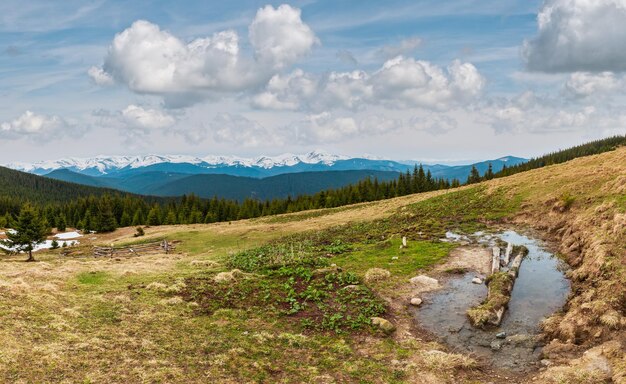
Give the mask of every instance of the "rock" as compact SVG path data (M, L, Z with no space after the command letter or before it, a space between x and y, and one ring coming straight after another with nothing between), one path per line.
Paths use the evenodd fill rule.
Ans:
M550 360L546 359L543 359L540 361L541 365L542 365L546 367L552 365L552 362Z
M501 339L505 339L507 335L506 332L500 332L496 334L496 338Z
M394 332L396 328L391 322L383 318L377 317L372 317L371 319L372 325L376 326L377 328L381 330L386 334L390 334Z
M421 298L413 297L415 298L411 298L410 303L411 305L416 306L420 306L422 303L423 302Z
M483 280L482 279L478 277L474 277L471 282L475 284L482 284L483 282Z
M390 271L380 268L371 268L366 271L365 276L364 278L365 282L369 283L388 279L391 275Z
M584 352L582 358L583 366L585 370L591 372L595 371L603 373L605 379L610 379L612 375L612 371L611 366L608 360L604 355L604 350L601 346L590 349Z
M393 258L392 256L392 260L397 260L400 258L398 256L394 256Z
M501 349L503 344L504 343L500 340L495 340L491 342L490 347L492 350L497 351Z
M535 345L535 340L533 336L532 335L524 334L516 334L506 338L507 343L514 344L520 346L522 346L531 347Z
M425 275L419 275L409 279L412 284L424 286L430 290L439 288L439 284L438 280Z
M333 273L341 272L341 268L340 268L335 265L331 265L330 267L322 268L317 269L313 271L313 276L318 277Z

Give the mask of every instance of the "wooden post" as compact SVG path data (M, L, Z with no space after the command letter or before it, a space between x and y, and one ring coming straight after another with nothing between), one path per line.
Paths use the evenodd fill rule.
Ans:
M525 252L524 251L520 251L513 261L510 269L508 273L514 278L519 274L519 270L522 261L525 256Z
M500 268L500 257L501 251L499 247L493 247L492 250L493 255L492 257L492 261L491 274L493 274L499 272Z
M512 243L508 242L507 245L504 256L503 261L503 266L508 266L509 262L510 262L510 258L513 248L513 247Z

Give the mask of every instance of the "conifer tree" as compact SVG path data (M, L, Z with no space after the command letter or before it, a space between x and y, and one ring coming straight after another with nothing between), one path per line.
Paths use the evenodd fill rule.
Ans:
M66 231L67 226L65 218L63 215L61 215L57 218L56 223L56 227L59 232L63 232Z
M177 218L174 209L170 209L168 212L164 222L165 225L173 225L177 224Z
M143 223L144 222L142 213L140 209L137 209L134 214L131 225L134 226L142 225Z
M3 241L4 245L18 252L28 252L28 259L25 261L35 261L32 252L36 245L45 241L48 230L38 211L30 204L26 203L20 208L20 213L12 231L6 232L7 240Z
M95 230L99 232L109 232L113 231L117 228L117 224L113 213L112 206L110 199L106 198L102 199L98 206L98 211L97 220L95 226Z
M159 205L154 205L149 212L147 219L147 224L153 226L161 225L160 224L160 210L158 206Z
M472 166L472 168L467 180L467 184L471 184L480 182L481 178L479 173L476 167L474 166Z
M124 210L121 217L120 222L120 226L123 227L127 227L131 225L132 224L132 220L130 216L126 210Z
M494 174L492 165L490 162L488 165L488 169L485 174L484 177L485 180L490 180L494 178Z

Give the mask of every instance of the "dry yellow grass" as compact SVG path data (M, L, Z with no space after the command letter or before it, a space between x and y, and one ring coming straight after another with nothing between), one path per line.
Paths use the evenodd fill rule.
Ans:
M203 318L193 316L193 304L187 305L177 295L182 278L204 271L226 271L223 262L228 253L292 233L321 229L340 224L384 218L402 211L404 206L452 191L440 191L363 204L343 209L316 212L313 216L298 213L276 217L206 225L148 227L145 238L183 239L179 254L144 256L120 260L64 259L52 252L37 255L43 262L24 263L14 256L0 261L0 382L101 382L134 383L157 382L240 382L243 376L249 380L289 382L277 363L293 361L297 366L289 368L305 381L350 381L353 375L383 368L413 382L455 382L450 372L471 368L475 363L466 356L428 351L435 348L424 344L402 345L401 350L411 355L393 367L387 340L369 340L294 334L273 319L257 317L237 310L225 309ZM555 241L574 268L571 275L580 293L569 302L568 311L546 321L548 334L562 345L575 345L584 349L609 340L623 341L625 324L623 303L615 299L623 291L626 254L626 147L613 152L581 159L485 183L490 192L503 187L510 196L522 195L522 210L511 221L543 231L547 240ZM125 228L83 243L118 244L135 241L133 228ZM567 366L551 368L556 375L538 378L548 383L576 372ZM575 197L573 205L565 213L558 209L559 199L565 192ZM623 354L613 351L604 357L615 367L623 367ZM623 377L624 368L616 370Z

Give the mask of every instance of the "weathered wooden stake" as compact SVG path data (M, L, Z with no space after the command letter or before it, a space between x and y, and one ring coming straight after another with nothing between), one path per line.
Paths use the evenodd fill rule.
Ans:
M510 258L513 248L513 247L512 243L508 242L507 245L504 256L503 261L503 266L508 266L509 262L510 262Z
M517 277L519 273L519 269L522 261L525 256L525 252L524 251L520 251L513 261L510 269L508 273L514 278L516 278Z
M492 257L492 261L491 274L493 274L499 272L500 268L500 257L501 251L499 247L493 247L492 250L493 255Z

